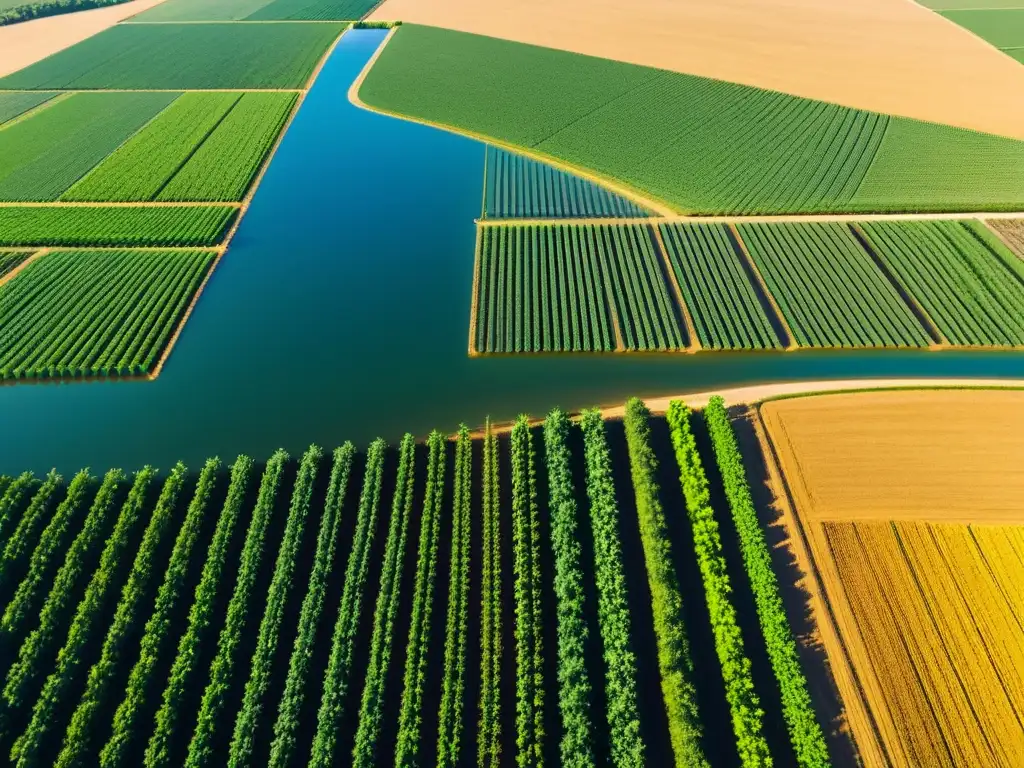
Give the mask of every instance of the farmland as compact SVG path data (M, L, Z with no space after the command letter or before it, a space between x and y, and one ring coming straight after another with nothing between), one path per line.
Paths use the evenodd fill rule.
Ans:
M1020 602L1010 584L1021 578L1020 544L1023 528L1017 502L1022 475L1014 459L1020 448L1021 393L1017 392L944 392L884 392L812 397L766 403L759 409L796 513L790 535L807 547L804 567L813 567L816 582L835 610L834 632L826 627L823 636L861 753L869 765L878 763L883 749L891 765L1000 765L1012 763L1024 744L1020 715L1022 707ZM980 427L973 415L980 408L998 410L1000 418ZM819 612L818 622L834 621Z
M0 94L0 125L9 121L19 116L54 97L54 93L27 93L6 93Z
M737 229L794 334L796 341L803 346L866 347L926 346L929 339L895 289L859 245L849 229L840 224L777 225L741 224Z
M240 89L298 89L304 87L317 62L343 29L342 24L272 24L246 25L213 23L173 25L119 25L0 80L0 88L32 90L63 89L173 89L177 90L231 88Z
M4 277L10 273L32 255L32 251L8 251L6 252L0 252L0 278Z
M161 206L157 207L103 206L0 206L0 247L39 246L89 246L93 247L126 246L140 247L213 246L219 244L234 218L238 209L228 206Z
M148 10L132 19L132 23L195 21L270 21L278 20L313 21L351 21L360 19L376 5L372 0L224 0L215 4L201 0L168 0L157 7Z
M618 348L632 350L669 350L683 348L684 340L675 305L647 229L641 226L545 225L481 227L476 301L475 349L480 352L604 351Z
M0 378L5 379L146 374L150 371L213 260L213 253L202 251L165 251L107 250L99 251L61 251L45 255L0 287L2 332L0 336Z
M759 652L774 615L773 643L794 644L785 614L765 612L741 630L729 582L745 590L746 571L725 569L741 544L721 523L742 512L743 472L727 474L729 497L708 495L707 470L739 460L729 419L718 400L701 415L676 402L668 424L635 399L622 426L590 410L579 423L556 410L542 430L521 417L511 431L447 440L435 432L423 446L406 436L394 449L377 440L362 454L349 443L328 454L315 445L295 460L279 450L263 465L241 455L228 467L213 458L192 473L180 463L161 475L148 466L132 476L113 469L100 480L84 470L73 477L19 475L0 486L4 547L0 576L5 586L3 629L14 650L3 666L3 742L14 765L213 765L221 748L240 764L382 764L414 758L421 764L495 763L500 755L533 766L560 752L573 764L635 765L657 753L677 765L708 764L706 755L755 767L801 754L800 765L823 765L829 753L812 711L771 733L756 703L807 687L801 667L765 665ZM608 663L606 678L588 658L599 630ZM703 727L730 706L735 730ZM665 517L662 505L685 505L693 522ZM757 574L756 591L779 589L770 571ZM717 442L698 445L693 433L706 421ZM493 529L469 525L489 505ZM666 696L639 702L637 691L660 688ZM302 727L297 714L316 711L316 728ZM743 547L766 546L756 525ZM488 612L469 611L469 596L478 594ZM622 556L643 540L640 560ZM182 696L185 683L204 692L201 697ZM648 602L653 614L626 608ZM403 578L403 565L414 568L415 580ZM515 685L498 684L507 669ZM583 598L596 588L598 604Z
M1024 142L833 105L762 89L461 33L406 24L392 38L361 87L360 98L372 107L478 133L537 151L629 186L684 213L891 212L945 209L1019 209L1024 199L1020 168ZM913 169L925 169L936 182L923 187Z
M483 216L487 218L638 218L649 215L644 209L632 201L601 186L547 164L488 145L486 149Z

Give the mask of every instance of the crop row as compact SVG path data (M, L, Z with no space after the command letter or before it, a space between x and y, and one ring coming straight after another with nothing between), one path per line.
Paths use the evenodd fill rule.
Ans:
M38 106L53 98L57 94L50 92L9 92L0 94L0 126L5 123L28 112Z
M142 375L152 368L209 267L214 254L201 251L120 251L56 251L37 260L1 288L0 328L0 378L9 379L91 375Z
M312 445L292 474L283 451L270 457L256 493L254 461L240 455L229 471L213 458L195 475L176 465L154 500L156 473L147 467L131 483L116 469L99 482L85 470L63 485L60 476L0 478L0 522L7 519L0 640L11 650L0 709L0 742L15 766L174 766L397 765L542 765L557 748L565 765L639 767L656 759L675 765L706 765L705 750L734 751L745 766L772 763L748 649L764 641L794 751L801 766L826 765L828 758L726 412L713 400L706 414L713 450L702 456L685 407L674 403L667 418L675 454L654 438L654 417L638 399L627 402L622 432L610 430L596 409L575 421L555 410L540 431L521 416L504 437L487 425L477 466L468 428L449 441L434 432L427 441L425 474L410 435L392 452L379 439L369 447L356 493L356 451L350 443L335 451L329 478L320 478L325 452ZM720 469L745 571L728 573L718 526L702 462L713 456ZM670 490L659 486L661 462L677 459L695 548L687 552L667 514ZM750 579L760 631L742 637L730 584L732 579ZM703 593L683 585L677 567L689 557L698 564L708 616L683 606ZM733 735L709 725L704 705L720 697L731 707ZM720 669L724 691L697 690L700 664ZM447 575L439 567L439 547L451 541ZM232 542L243 524L249 527L237 554ZM455 454L451 484L445 481L449 448ZM543 647L552 623L558 647ZM351 540L340 532L352 510ZM501 645L514 638L514 660ZM694 642L689 617L700 622ZM662 693L640 701L640 690ZM480 611L470 607L479 588Z
M483 214L485 218L513 219L518 218L636 218L648 216L647 211L630 200L580 176L558 169L550 165L488 145L486 149L484 203Z
M18 251L14 252L0 252L0 278L2 278L18 267L27 259L32 255L32 251Z

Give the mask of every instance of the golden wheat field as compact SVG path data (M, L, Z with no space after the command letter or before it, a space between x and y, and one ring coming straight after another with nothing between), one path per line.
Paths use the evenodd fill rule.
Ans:
M783 473L786 497L794 503L790 521L798 563L814 574L809 580L815 617L861 758L866 765L925 766L1020 766L1024 750L1024 506L1019 465L1024 452L1024 393L1005 391L866 392L769 402L760 408L770 453Z

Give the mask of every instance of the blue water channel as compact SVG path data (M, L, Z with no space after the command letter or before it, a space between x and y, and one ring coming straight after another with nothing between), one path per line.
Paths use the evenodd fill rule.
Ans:
M194 466L212 454L228 460L243 451L260 460L281 446L296 454L313 441L329 448L349 439L363 446L378 434L394 442L407 430L421 437L432 428L454 430L461 420L479 426L487 415L504 421L523 411L540 415L556 405L571 409L620 401L633 394L648 396L781 380L890 376L1024 377L1024 353L876 352L567 356L469 358L467 348L476 216L480 216L484 147L473 140L361 110L348 102L347 89L385 36L383 31L348 32L327 63L283 141L230 248L210 282L158 380L0 386L0 471L122 467L134 469L148 462L164 469L179 458Z

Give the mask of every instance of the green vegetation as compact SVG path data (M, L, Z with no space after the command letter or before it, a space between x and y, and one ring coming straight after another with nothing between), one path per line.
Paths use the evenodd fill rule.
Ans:
M846 225L838 223L810 223L806 224L739 224L738 231L800 345L816 347L926 347L931 341L911 310Z
M1011 253L979 223L950 221L906 221L902 222L872 222L861 225L869 244L900 282L918 301L946 339L953 344L985 346L1024 344L1024 269L1015 255Z
M19 1L8 7L8 3L0 4L0 26L7 25L39 18L120 4L128 0L44 0L23 4Z
M52 99L57 94L50 92L9 92L0 94L0 125L5 123Z
M463 727L463 696L465 684L465 652L467 641L469 579L472 472L472 442L467 428L460 429L456 446L450 562L449 567L450 578L447 605L443 666L442 695L438 717L439 721L436 764L437 768L453 768L460 764L461 743ZM496 467L492 466L495 477L491 480L496 480Z
M483 446L482 510L481 623L481 683L477 762L479 768L498 768L501 764L501 716L502 606L500 485L497 437L487 421Z
M594 727L591 709L592 685L587 673L585 651L588 630L584 616L584 573L582 569L576 494L572 479L568 444L569 420L564 412L556 410L548 415L544 427L545 457L548 470L549 503L551 519L551 543L554 554L555 588L557 599L559 705L563 728L560 750L561 765L567 768L587 768L594 765Z
M238 93L186 93L179 97L154 119L67 191L60 199L72 201L149 201L156 196L241 98Z
M0 379L40 378L75 376L139 375L150 372L210 265L214 254L202 251L142 251L110 250L54 252L38 259L0 289Z
M0 554L0 589L2 594L11 590L11 585L18 583L22 575L22 571L38 542L39 537L47 521L48 513L55 500L63 478L53 470L35 492Z
M219 21L232 21L243 20L252 13L267 5L272 0L219 0L215 3L205 0L166 0L158 5L145 11L131 19L129 23L140 22Z
M814 712L806 678L800 667L798 653L791 626L783 606L778 579L772 566L770 549L753 504L741 455L722 398L715 395L710 401L704 413L734 524L738 533L746 572L754 595L759 622L774 674L780 688L783 711L799 766L803 768L824 768L830 764L826 743Z
M267 89L304 87L316 64L344 28L341 24L218 24L146 25L132 24L118 25L0 80L0 89L172 89L187 90L221 88Z
M1024 47L1024 9L1017 3L1013 7L1000 9L997 4L990 3L978 9L945 10L941 14L951 21L965 28L1000 49L1017 48Z
M216 129L201 145L156 197L162 201L233 201L242 199L288 118L297 98L293 93L246 93L238 102Z
M632 201L580 176L560 170L550 165L487 144L485 162L484 217L489 218L627 218L646 217L648 212Z
M379 4L374 0L220 0L214 4L206 0L169 0L133 18L132 22L222 21L239 20L326 20L349 21L361 18Z
M743 257L736 251L725 226L709 224L660 224L659 228L676 278L692 317L701 346L708 349L759 349L780 347L781 343L767 316L766 311L745 269Z
M717 653L721 666L741 764L746 768L773 765L763 733L763 713L753 684L751 664L745 650L732 597L732 589L724 555L718 526L711 503L709 485L689 422L691 415L689 409L678 401L672 401L667 416L692 530L697 560L700 567Z
M33 251L13 251L11 252L0 252L0 278L2 278L10 273L17 268L29 258L33 253Z
M53 201L175 99L176 93L82 93L70 96L0 132L0 201Z
M528 418L520 415L511 434L513 555L516 657L516 763L521 768L544 765L544 689L541 598L540 593L540 528L534 448Z
M380 0L273 0L246 18L250 20L357 20L367 14L378 4Z
M362 86L360 95L369 105L468 130L540 152L620 181L687 213L864 212L976 207L1019 209L1024 203L1024 142L846 108L750 87L430 27L405 24L396 33ZM919 168L951 183L922 185L916 172L902 168ZM923 132L933 136L928 146L918 143Z
M649 410L636 398L627 401L624 423L643 550L651 596L663 698L668 717L675 764L680 768L709 766L701 746L702 731L693 680L694 667L683 616L683 599L675 568L665 514L660 501L657 480L658 463L650 444Z
M237 209L229 206L189 206L132 207L128 206L0 206L0 246L14 246L110 247L115 246L152 247L194 247L213 246L220 243L237 213Z
M481 228L476 348L480 352L603 351L615 349L615 316L626 350L669 350L682 348L684 342L675 307L647 229L640 225L515 225Z

